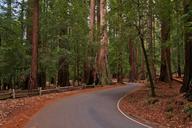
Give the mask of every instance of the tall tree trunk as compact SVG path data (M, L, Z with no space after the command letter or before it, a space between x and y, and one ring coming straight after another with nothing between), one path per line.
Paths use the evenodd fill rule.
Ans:
M33 17L32 22L32 56L31 69L30 84L30 89L33 89L37 87L37 80L38 64L38 49L39 33L39 0L34 0L33 3L33 15L32 19Z
M170 48L166 46L170 38L170 27L168 22L164 21L162 21L161 24L161 37L162 39L161 44L162 42L161 51L161 62L160 77L159 79L164 82L170 82L171 80L171 67Z
M131 69L130 68L129 77L129 81L131 82L135 82L137 79L137 69L136 64L137 66L136 62L136 58L137 60L136 55L136 48L134 47L134 43L131 38L130 40L129 38L128 48L129 46L129 61Z
M192 17L191 15L185 19L184 33L185 39L185 61L184 78L183 85L181 89L181 92L185 92L190 94L191 96L192 94L192 59L191 61L192 57L192 33L191 29L192 25L189 26L188 24L192 22ZM184 0L184 13L185 15L188 14L188 16L192 8L192 1L190 0ZM192 99L191 97L190 99Z
M117 55L118 54L117 70L117 81L118 83L122 83L123 81L123 43L122 45L123 41L123 20L122 22L123 18L122 13L123 13L122 11L122 7L123 5L122 0L119 0L117 4L118 4L118 17L119 27L118 25L119 30L118 28L119 31L117 35L118 35L118 41L119 39L118 44L119 42L118 47L117 53L118 51Z
M141 42L141 46L143 53L144 57L147 70L149 78L150 84L150 89L151 87L150 92L152 97L155 97L156 95L155 90L155 86L152 76L150 67L149 62L149 61L145 47L144 40L144 35L143 30L141 24L141 19L142 21L141 17L142 18L140 10L140 4L139 0L138 0L138 4L137 8L139 17L138 22L138 27L135 28L139 31L138 32L139 38Z
M166 14L160 14L164 16L161 17L161 62L160 77L160 81L167 82L169 82L170 83L172 78L171 67L171 53L170 49L168 45L170 38L170 21L171 19L170 14L164 15ZM163 9L165 10L161 13L167 13L171 12L169 11L170 9L168 8L169 6L164 7L166 8L162 7L162 9ZM170 1L168 0L165 2L168 4L170 4Z
M152 77L152 73L151 72L149 63L147 53L145 49L144 40L141 34L140 37L140 38L143 52L146 64L146 67L148 72L150 84L151 90L151 96L154 97L156 96L155 91L155 85Z
M177 25L176 28L177 36L179 36L179 38L182 38L182 31L179 29L183 29L181 27L181 20L180 20L182 13L181 15L180 7L179 7L181 3L182 2L175 1L176 10L175 8L176 12L176 17L175 15L177 24L175 25ZM177 42L177 76L181 78L181 73L182 75L181 70L181 57L182 53L181 55L182 52L181 51L182 47L181 47L183 43L181 42L183 41L179 40L175 42Z
M154 59L154 54L153 56L154 52L153 48L154 50L153 43L153 14L152 10L153 2L152 0L149 0L148 7L148 35L147 39L149 52L150 56L149 57L150 67L153 79L154 81L155 79L155 72Z
M111 78L109 69L108 64L108 40L107 23L107 16L106 18L107 11L106 0L100 0L100 35L101 33L100 47L97 57L97 70L99 74L100 83L103 85L111 84Z
M94 67L94 63L93 65L94 59L93 61L94 55L94 47L93 49L94 38L95 22L95 0L90 0L90 23L89 30L90 28L89 33L89 42L88 46L87 53L86 57L87 59L84 65L84 81L89 84L93 84L94 82L94 76L91 75L93 74L92 71Z

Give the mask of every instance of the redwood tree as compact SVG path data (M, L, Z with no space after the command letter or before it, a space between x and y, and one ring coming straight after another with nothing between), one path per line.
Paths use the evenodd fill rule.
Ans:
M38 64L38 49L39 33L39 0L34 0L33 3L33 7L32 12L33 10L32 21L32 56L31 69L30 84L30 89L33 89L37 87L37 80Z
M132 82L136 81L138 76L137 75L137 67L136 58L137 60L136 55L136 49L134 45L134 43L132 39L129 39L128 48L129 46L129 58L130 68L129 77L129 81Z
M87 52L86 58L87 58L85 63L84 66L84 82L88 83L89 84L90 84L94 83L95 79L94 81L95 76L93 76L93 72L92 74L94 67L93 61L94 55L93 51L94 52L93 44L94 42L95 22L95 4L96 4L95 0L90 0L90 19L89 23L90 21L89 28L89 40Z
M184 0L183 4L184 6L185 23L184 29L185 43L185 65L184 78L183 85L181 89L181 92L185 92L191 94L192 92L192 59L191 61L192 57L192 30L191 32L192 24L191 26L192 18L192 14L190 13L192 9L192 1L190 0ZM191 97L190 99L192 99Z
M170 46L169 48L168 43L170 39L170 22L171 18L170 13L171 13L170 10L170 0L165 0L163 3L166 5L161 6L161 12L160 16L161 26L161 62L160 77L159 79L164 82L170 82L171 80L171 57Z
M103 85L110 84L111 82L111 78L109 69L108 64L108 39L107 24L106 17L107 11L106 0L100 0L100 47L99 51L97 55L97 70L99 75L100 83Z

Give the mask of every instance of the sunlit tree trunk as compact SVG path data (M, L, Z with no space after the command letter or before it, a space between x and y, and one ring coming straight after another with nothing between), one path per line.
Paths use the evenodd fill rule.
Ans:
M33 3L33 9L32 24L32 56L31 69L30 84L30 89L33 89L37 87L37 80L38 64L38 49L39 33L39 0L34 0Z
M107 16L106 18L107 11L106 0L100 0L100 47L99 51L97 55L97 70L99 74L100 83L103 85L110 84L111 82L111 78L109 69L108 64L108 40L107 23Z

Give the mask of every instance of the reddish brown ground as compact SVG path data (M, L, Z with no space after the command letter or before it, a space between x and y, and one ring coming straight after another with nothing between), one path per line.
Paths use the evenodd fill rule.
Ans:
M157 96L156 98L150 98L149 95L149 87L145 86L138 90L130 94L125 98L124 98L120 104L120 108L127 114L136 118L141 121L143 121L147 120L151 122L155 122L155 126L159 127L174 128L192 128L192 119L184 112L185 108L189 105L191 105L191 103L187 102L179 92L180 87L181 85L177 82L172 82L171 87L167 84L160 82L158 82L156 86L156 90Z
M46 95L33 97L24 98L12 100L0 101L0 128L23 128L27 121L28 122L31 118L31 117L39 111L44 107L49 104L54 102L62 98L64 98L70 96L77 95L83 93L87 93L112 88L120 86L118 85L114 85L112 86L108 86L100 87L89 89L78 90L69 92L59 93ZM2 113L4 116L3 120L1 116Z

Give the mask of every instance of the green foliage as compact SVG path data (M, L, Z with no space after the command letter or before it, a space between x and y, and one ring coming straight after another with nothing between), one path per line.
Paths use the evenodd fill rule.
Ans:
M117 74L119 64L123 70L121 75L128 76L130 68L129 59L129 52L128 43L129 39L133 40L134 45L138 52L137 67L139 72L141 69L143 58L139 36L142 33L145 42L145 46L148 56L151 55L147 40L149 8L151 6L153 18L153 41L154 45L153 48L154 52L153 55L155 59L153 61L157 69L157 73L159 73L161 61L161 47L168 47L172 48L172 62L174 73L178 67L178 52L179 50L181 61L181 68L184 64L183 56L184 52L183 45L184 41L183 36L183 26L186 25L188 31L191 31L192 22L187 22L192 14L191 10L190 12L182 16L183 7L182 1L176 0L172 1L168 0L154 0L150 3L144 0L140 1L136 0L108 0L108 11L107 18L108 22L109 44L109 51L108 55L109 65L112 74ZM40 11L40 32L38 64L39 72L45 72L49 81L52 77L56 78L59 68L58 61L61 56L65 56L68 63L69 63L70 79L79 79L79 77L83 76L83 68L87 58L91 63L95 64L95 59L99 46L99 40L98 33L96 30L93 44L90 48L89 43L89 1L69 0L43 0L39 2L41 6ZM13 78L17 80L23 75L27 76L30 72L31 56L31 45L29 39L27 39L27 27L31 28L31 18L29 12L33 10L27 6L29 1L21 1L11 0L11 6L7 6L9 0L0 0L0 79L6 79L6 82ZM171 38L165 45L161 45L161 20L170 21L171 23ZM89 55L89 50L91 51L91 55ZM140 28L141 33L138 32Z

